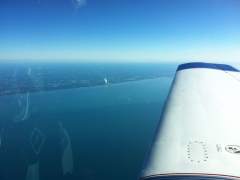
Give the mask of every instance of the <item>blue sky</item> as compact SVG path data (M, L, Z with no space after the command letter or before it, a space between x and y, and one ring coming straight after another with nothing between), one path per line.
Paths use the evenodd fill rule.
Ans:
M186 61L199 60L219 62L222 61L233 61L237 62L240 58L240 1L236 0L20 0L0 0L0 60L9 60L52 60L67 59L83 61L99 60L100 61L152 61L157 62L168 61Z

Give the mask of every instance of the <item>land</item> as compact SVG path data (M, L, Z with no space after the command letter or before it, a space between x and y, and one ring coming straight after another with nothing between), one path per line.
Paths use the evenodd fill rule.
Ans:
M125 82L156 78L164 76L172 76L175 70L176 65L156 64L73 64L69 63L53 64L46 63L34 64L0 64L0 96L7 95L30 92L49 91L53 90L74 88L98 86L103 85L108 85Z

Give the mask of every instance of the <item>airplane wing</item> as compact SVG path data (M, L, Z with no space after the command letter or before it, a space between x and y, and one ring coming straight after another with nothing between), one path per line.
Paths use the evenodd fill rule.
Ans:
M176 72L169 95L167 99L163 113L150 151L140 179L145 180L185 179L189 180L218 179L230 180L231 179L240 179L240 72L231 66L222 64L198 63L187 63L179 66Z

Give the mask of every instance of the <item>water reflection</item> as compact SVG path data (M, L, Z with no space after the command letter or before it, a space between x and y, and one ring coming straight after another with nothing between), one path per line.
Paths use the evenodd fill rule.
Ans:
M14 95L11 97L2 97L0 105L1 110L0 139L0 180L41 180L56 179L61 180L71 176L73 172L73 162L71 142L68 132L61 121L56 119L49 121L40 120L32 117L31 106L31 96L30 92L25 92L27 93ZM20 77L25 79L32 84L34 83L34 78L31 74L32 71L30 67L24 72L20 72L22 76L18 76L18 71L14 71L12 78L16 78ZM24 87L16 82L21 82L22 81L16 81L15 88L20 89Z
M51 179L64 180L73 180L77 179L90 180L113 180L130 180L137 179L138 175L141 170L145 152L148 149L154 128L156 125L160 116L160 110L169 87L171 78L162 78L150 80L94 87L33 93L27 92L22 94L18 94L6 96L0 96L0 180L47 180ZM31 70L25 70L22 77L30 82L35 86L39 86L39 82L35 85L36 78ZM21 88L19 84L15 83L14 87ZM15 72L17 77L18 72Z
M61 180L71 176L73 171L73 162L71 142L68 132L61 121L40 121L32 119L29 110L30 95L28 93L24 95L19 95L14 99L18 102L16 104L19 108L19 112L12 120L8 120L1 123L0 138L0 177L4 180L11 180L15 179L22 180L57 179ZM52 168L45 168L50 167Z

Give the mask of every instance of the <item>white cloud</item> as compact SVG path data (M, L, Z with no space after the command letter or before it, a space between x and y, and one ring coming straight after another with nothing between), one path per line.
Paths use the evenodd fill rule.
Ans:
M72 0L73 4L76 9L78 9L86 5L87 1L85 0Z

